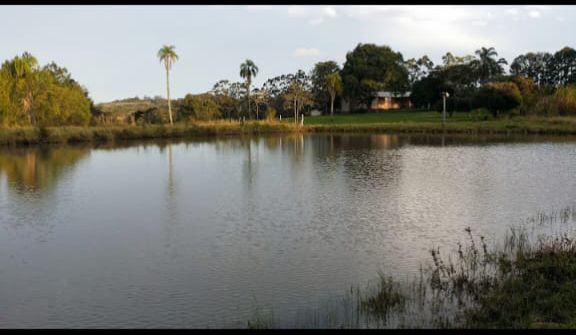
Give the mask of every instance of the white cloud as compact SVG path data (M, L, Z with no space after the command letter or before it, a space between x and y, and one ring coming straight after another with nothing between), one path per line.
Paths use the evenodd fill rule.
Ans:
M310 15L310 8L308 7L303 6L299 5L288 6L288 15L294 17L306 17Z
M319 49L315 48L298 48L293 52L292 56L298 58L311 57L315 57L320 55L321 54Z
M329 17L335 17L337 16L337 12L335 8L330 6L326 7L323 7L322 11L324 14L325 15Z
M532 10L528 12L528 15L532 18L539 18L541 15L540 11L536 10Z
M290 17L301 18L306 18L310 24L317 25L326 21L326 19L332 19L337 17L338 13L336 9L332 6L308 6L292 5L294 6L289 6L287 12Z
M349 17L357 20L366 25L367 40L371 40L390 45L393 49L416 48L423 50L452 50L456 49L463 50L471 50L483 45L491 45L492 41L479 31L480 27L489 25L495 19L494 15L489 8L477 7L447 6L385 6L354 6L347 8L346 13Z
M507 12L508 14L516 16L516 15L520 14L520 11L516 8L510 8L506 10L506 14Z
M262 11L272 10L275 7L271 5L248 5L245 7L247 11L253 12Z

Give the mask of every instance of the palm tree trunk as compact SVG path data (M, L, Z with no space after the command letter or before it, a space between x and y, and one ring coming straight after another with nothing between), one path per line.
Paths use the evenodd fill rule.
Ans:
M332 119L334 115L333 113L334 103L334 98L335 97L331 96L331 112L330 112Z
M297 123L298 121L297 112L296 97L294 97L294 114L295 118L294 122Z
M169 70L167 66L166 68L166 77L167 89L167 93L168 107L169 115L170 125L173 125L173 120L171 108L170 92L169 83Z
M248 113L249 119L251 118L251 114L250 101L250 81L248 80L247 86L247 90L248 106Z

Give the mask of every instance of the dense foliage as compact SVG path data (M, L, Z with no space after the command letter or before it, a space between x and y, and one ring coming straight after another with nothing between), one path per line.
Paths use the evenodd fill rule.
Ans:
M41 68L36 59L30 53L24 53L20 56L16 56L11 60L4 61L0 69L0 125L7 127L38 126L86 125L90 122L92 102L88 97L86 92L71 76L67 69L60 67L53 62Z

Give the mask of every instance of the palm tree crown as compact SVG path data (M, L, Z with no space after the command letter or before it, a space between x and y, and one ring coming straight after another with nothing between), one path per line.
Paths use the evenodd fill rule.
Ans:
M178 56L175 51L175 46L171 45L170 46L166 45L165 45L158 51L157 55L160 61L164 63L168 71L170 70L173 63L177 60L178 60Z
M483 47L474 53L479 57L472 63L478 73L481 82L484 82L494 76L504 73L503 64L507 64L507 61L503 58L496 60L495 58L499 55L493 47L487 48Z
M259 70L252 60L248 59L243 63L241 64L240 69L240 76L245 79L246 79L248 83L251 83L252 78L257 76Z

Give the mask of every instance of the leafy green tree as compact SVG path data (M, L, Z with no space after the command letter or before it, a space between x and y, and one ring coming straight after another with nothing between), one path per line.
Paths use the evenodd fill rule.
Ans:
M389 46L378 46L374 44L358 44L354 50L347 53L345 62L342 71L342 76L345 95L350 99L352 108L356 107L356 101L360 100L369 106L370 95L375 87L396 92L405 92L408 88L408 74L404 64L402 53L394 52Z
M326 80L328 76L339 72L340 68L335 61L323 61L315 64L311 72L310 77L311 82L312 86L312 91L316 107L322 110L326 111L330 102L330 96L327 89L326 84Z
M166 71L167 96L170 125L173 125L173 120L171 104L170 93L169 74L172 66L179 58L175 51L175 46L171 45L165 45L158 51L157 56L162 63L163 61Z
M188 94L184 97L181 108L188 111L191 117L197 120L204 121L212 120L220 117L220 112L219 107L214 98L214 96L208 93L194 95Z
M328 92L330 96L330 114L333 118L334 112L334 101L337 95L341 94L343 90L342 80L339 74L337 72L329 74L326 78L326 87Z
M240 65L240 76L246 80L247 104L248 102L248 114L249 118L251 117L250 98L250 86L252 82L252 78L257 76L259 70L252 60L248 59Z
M41 68L35 58L30 53L25 53L10 60L5 61L0 69L0 124L7 126L32 126L37 127L55 125L87 125L91 118L90 108L91 101L86 90L73 80L67 70L53 63Z

